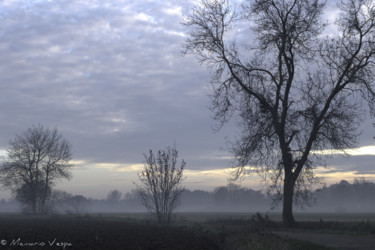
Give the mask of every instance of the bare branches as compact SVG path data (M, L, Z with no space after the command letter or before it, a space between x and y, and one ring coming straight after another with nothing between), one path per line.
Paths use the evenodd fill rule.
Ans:
M183 173L186 163L182 160L180 168L176 167L178 154L177 149L168 147L166 150L159 151L156 158L151 150L148 155L144 154L145 160L145 167L143 171L138 174L138 176L141 182L141 186L137 185L137 189L146 208L155 214L160 224L168 224L171 220L171 216L178 204L178 200L181 193L184 189L179 186L183 180Z
M23 203L30 206L33 213L40 213L44 212L44 206L49 197L52 187L57 179L63 178L68 179L72 178L70 170L72 166L70 163L71 157L71 146L56 129L51 130L39 125L28 129L21 135L16 135L14 140L10 141L10 147L7 151L8 156L6 161L2 163L0 170L1 180L3 186L12 190Z
M233 144L233 151L238 169L235 176L248 173L260 173L269 179L272 187L279 188L279 181L283 179L284 188L288 193L287 203L294 201L289 192L298 194L300 188L305 187L307 182L314 182L312 171L314 163L321 157L313 152L320 150L343 150L356 144L359 133L357 132L363 113L362 105L366 102L373 108L375 104L374 68L375 42L375 4L370 0L343 0L340 6L341 13L337 23L342 35L323 39L320 35L326 24L320 18L326 1L290 0L244 0L241 8L235 9L230 6L229 1L219 0L202 0L186 17L185 25L192 29L185 44L185 52L197 55L199 60L213 69L211 98L214 117L222 125L234 116L238 119L238 125L242 130L240 136ZM242 45L235 39L236 35L251 39L256 34L256 46ZM289 215L285 217L289 222L293 221L290 204L286 204ZM246 33L246 26L250 27Z
M311 47L324 26L319 19L325 2L321 3L317 0L311 1L304 0L298 1L291 1L257 0L253 1L247 0L244 5L245 12L247 18L252 20L257 24L252 28L257 35L260 47L263 50L270 50L276 45L280 50L289 51L293 50L301 54L299 56L308 56L311 51Z
M195 26L197 30L193 30L189 33L190 37L184 47L184 52L196 54L201 62L213 63L220 63L224 59L220 56L225 49L224 46L224 35L229 29L236 17L236 13L232 11L228 1L226 0L203 0L200 4L200 6L196 6L187 16L183 24L187 26Z

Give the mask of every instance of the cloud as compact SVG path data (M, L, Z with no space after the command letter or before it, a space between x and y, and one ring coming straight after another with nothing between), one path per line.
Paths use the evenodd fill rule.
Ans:
M207 162L195 160L193 156L204 151L216 151L223 143L223 136L212 133L212 122L208 108L208 98L204 93L209 77L208 72L197 63L193 57L183 57L180 51L183 29L180 24L181 12L185 7L178 1L165 1L161 2L147 1L57 1L14 1L2 2L0 45L0 117L3 121L0 127L0 148L6 148L9 140L33 124L56 127L72 142L75 159L88 162L131 163L142 161L142 153L152 149L156 150L172 144L176 142L181 155L190 163L190 168L210 168Z
M370 146L370 145L368 146L364 146L356 148L345 149L344 151L338 151L340 150L334 151L336 150L320 151L314 151L314 153L316 153L320 155L344 155L346 154L352 156L375 155L375 146Z
M352 155L354 156L344 157L339 157L331 159L327 162L330 167L331 165L331 169L326 173L332 173L336 172L338 174L345 172L352 172L356 175L371 174L375 174L374 162L375 156L371 155Z

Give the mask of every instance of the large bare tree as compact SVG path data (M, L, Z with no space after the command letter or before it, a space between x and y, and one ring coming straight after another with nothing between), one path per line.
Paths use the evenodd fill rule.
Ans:
M254 172L262 175L283 202L283 221L286 226L293 226L295 222L293 215L293 203L306 196L310 187L316 180L313 170L318 164L325 163L320 151L343 151L356 145L359 133L358 129L364 113L364 104L369 104L371 111L375 100L374 85L375 23L375 9L374 2L370 0L344 0L338 4L340 13L336 22L327 26L332 28L330 34L324 35L323 31L327 25L323 20L322 15L326 2L317 0L245 0L240 4L231 4L229 0L200 0L185 16L183 23L190 29L184 47L184 53L197 55L199 61L209 66L212 71L212 91L210 95L215 119L222 125L235 116L242 131L234 142L232 149L235 159L236 177Z
M165 150L159 150L156 156L154 154L151 149L148 155L144 154L145 162L144 170L138 174L141 184L142 185L137 185L137 190L140 195L143 205L150 211L156 215L159 224L170 224L172 214L178 204L180 194L184 190L181 186L181 182L183 181L183 171L186 164L183 159L179 168L177 165L178 150L169 147Z
M29 207L32 213L41 213L46 212L46 203L50 197L52 188L56 180L62 178L71 179L71 147L68 141L64 139L57 129L51 129L38 125L28 129L21 135L16 135L14 140L10 140L10 146L7 152L7 157L0 167L0 175L3 186L12 190L15 194L17 199Z

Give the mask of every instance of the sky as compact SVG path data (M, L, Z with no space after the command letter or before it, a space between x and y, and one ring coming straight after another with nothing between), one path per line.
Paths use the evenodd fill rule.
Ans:
M74 162L73 177L70 181L59 181L55 188L95 198L104 198L109 191L117 189L124 193L135 188L133 181L137 183L137 174L143 167L143 154L151 149L155 151L175 145L179 153L179 159L187 161L184 186L190 189L212 190L217 186L226 185L231 161L226 142L238 131L233 123L229 123L216 133L214 129L218 124L211 118L212 114L209 109L209 88L210 72L204 65L200 65L194 56L182 54L181 47L186 38L186 29L181 23L184 11L193 5L193 1L165 0L1 0L0 8L0 152L5 152L11 139L33 125L40 125L58 129L71 144ZM350 180L363 176L369 180L375 180L374 157L375 153L373 120L368 117L363 124L358 149L351 151L352 157L336 157L329 160L326 168L319 168L317 172L328 183L334 183L344 179ZM259 178L253 176L245 178L241 185L256 189L264 188ZM337 7L330 5L325 14L328 19L333 19ZM9 197L9 191L1 190L0 197Z

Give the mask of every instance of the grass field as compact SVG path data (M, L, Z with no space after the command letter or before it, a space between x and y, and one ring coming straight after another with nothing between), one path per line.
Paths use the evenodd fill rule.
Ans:
M34 216L14 214L0 214L0 250L5 249L131 249L139 250L146 249L219 249L236 249L240 250L245 249L329 249L315 244L291 239L284 239L272 233L272 230L281 229L280 214L259 215L240 213L177 213L174 219L174 223L170 226L158 226L149 214L137 213L127 213L125 214L94 214L78 216L68 215L42 216ZM299 228L315 230L328 230L338 232L346 232L375 235L375 214L296 214L297 219L304 222L299 224Z
M294 213L295 219L298 221L315 221L317 222L321 220L325 221L348 222L361 222L362 220L366 221L369 220L375 222L375 213L309 213ZM251 213L226 213L220 212L192 213L187 213L176 213L177 219L182 218L187 219L191 221L204 221L212 219L222 218L237 219L249 219L255 214ZM282 217L281 213L262 213L263 215L267 214L270 220L277 221L281 221ZM132 215L136 218L142 218L146 214L138 214L127 214L127 215Z

